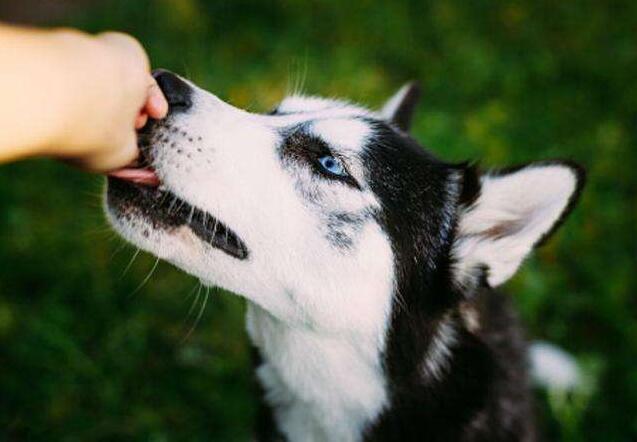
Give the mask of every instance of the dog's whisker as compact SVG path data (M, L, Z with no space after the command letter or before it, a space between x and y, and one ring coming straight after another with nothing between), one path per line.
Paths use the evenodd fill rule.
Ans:
M307 53L306 53L303 59L303 68L298 87L296 93L298 95L303 94L303 92L305 88L305 84L307 79L308 67L308 60Z
M199 300L203 286L203 285L200 281L199 283L196 295L186 316L185 320L187 320L191 316L193 312L195 307Z
M96 227L85 230L87 231L81 232L81 235L88 238L93 238L97 237L104 238L109 238L115 235L111 228L107 227Z
M208 227L208 220L209 216L207 212L204 212L203 215L203 225L206 230Z
M168 214L171 214L174 206L178 200L179 199L175 196L173 196L173 200L172 201L167 209Z
M113 260L114 257L127 246L127 243L123 242L121 242L112 253L110 257L109 256L109 260ZM120 239L116 236L113 238L118 239Z
M156 259L151 269L144 279L142 281L129 295L129 297L131 297L137 293L149 280L155 271L157 267L160 260L160 258L156 258Z
M184 299L184 302L189 300L195 293L196 290L201 287L202 284L201 281L197 281L197 282L192 288L189 292Z
M127 265L124 270L120 278L123 278L131 267L133 263L141 251L141 249L137 248L135 252Z
M187 340L192 334L198 325L202 317L208 302L210 293L210 288L206 286L204 297L201 304L198 314L193 324L188 332L182 341L183 342Z
M213 237L216 236L218 225L219 222L215 217L214 224L212 235Z
M170 196L170 193L166 192L163 196L159 202L159 206L161 206L165 203L166 199Z

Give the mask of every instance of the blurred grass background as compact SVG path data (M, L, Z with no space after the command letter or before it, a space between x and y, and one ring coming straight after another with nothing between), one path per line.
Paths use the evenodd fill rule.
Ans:
M49 25L69 25L93 32L114 29L132 33L146 45L154 64L185 75L234 104L257 112L269 109L289 90L301 85L309 93L347 97L375 107L406 80L419 79L426 93L416 119L414 134L439 155L451 160L476 159L489 167L553 157L568 157L586 165L590 179L580 206L556 237L527 262L509 286L533 337L545 339L575 353L589 375L584 389L572 396L538 393L538 406L547 440L631 441L637 439L637 239L637 87L637 3L632 1L577 1L519 0L508 2L445 0L433 2L411 1L247 1L160 0L154 1L0 1L0 19ZM99 205L102 180L47 161L33 161L0 168L0 441L240 441L249 439L254 410L249 349L243 326L243 302L216 290L195 331L185 340L194 319L189 313L198 282L161 262L146 283L136 291L156 262L142 253L131 263L135 250L122 244L105 226Z

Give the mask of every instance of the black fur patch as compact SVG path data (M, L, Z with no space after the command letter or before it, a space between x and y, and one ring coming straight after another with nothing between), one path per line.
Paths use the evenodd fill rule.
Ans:
M390 121L403 131L407 131L410 129L412 120L418 103L422 94L422 89L419 83L415 82L411 82L406 86L407 90L401 102L395 111Z
M355 236L362 228L368 216L366 212L360 213L336 212L328 215L326 225L327 233L327 237L330 242L337 247L343 249L350 249L354 246Z
M471 207L479 197L481 193L480 173L477 165L470 165L466 163L463 163L457 166L463 171L462 187L462 191L459 198L459 204L465 207Z
M517 440L531 441L534 437L529 391L527 387L525 364L526 349L517 321L509 308L507 300L484 285L475 288L480 291L471 298L455 286L452 274L452 251L458 214L461 207L475 201L480 189L477 171L474 167L444 163L425 151L412 139L380 124L375 124L375 137L368 147L365 162L369 174L368 183L381 202L383 209L379 221L390 237L397 265L397 290L384 359L384 365L388 382L390 406L366 430L365 440L492 441ZM423 362L444 318L451 318L456 334L448 365L440 380L423 374ZM476 309L483 323L491 324L477 332L468 330L460 315L460 307ZM476 281L485 283L485 277Z

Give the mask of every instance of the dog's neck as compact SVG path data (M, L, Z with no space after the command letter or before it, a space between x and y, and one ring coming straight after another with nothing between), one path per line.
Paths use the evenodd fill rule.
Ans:
M481 344L476 343L468 327L473 309L437 306L442 313L431 316L410 297L418 294L401 292L405 301L410 300L415 309L399 308L391 315L392 325L381 339L372 333L330 335L299 324L289 325L252 303L248 303L247 320L248 332L262 359L255 372L265 394L265 401L272 411L275 425L289 440L320 441L328 440L359 441L369 434L389 436L407 426L422 429L424 418L431 434L456 435L467 416L463 412L454 417L451 408L474 410L478 405L472 402L465 407L460 398L464 389L473 393L476 401L481 401L487 387L487 373L482 373L485 357ZM459 366L472 366L475 372L465 374ZM414 419L413 410L421 410L421 416ZM441 284L432 284L442 291L448 290ZM426 305L430 312L434 305ZM456 417L459 425L452 424Z
M257 376L265 391L266 402L272 407L277 427L292 440L321 441L325 440L356 441L362 437L365 426L379 414L387 402L386 380L381 366L382 348L379 348L378 337L365 335L331 336L300 326L293 327L277 319L254 304L249 304L247 314L247 327L249 335L262 357L262 362L257 369Z

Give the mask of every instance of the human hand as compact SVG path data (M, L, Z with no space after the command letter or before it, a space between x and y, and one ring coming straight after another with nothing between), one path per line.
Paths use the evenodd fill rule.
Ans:
M149 117L157 120L166 116L168 109L168 103L150 73L150 67L147 55L138 41L128 35L117 33L106 33L93 37L88 37L89 41L81 45L85 56L77 90L78 97L69 101L74 110L72 120L78 124L64 125L59 136L50 146L49 155L62 159L87 171L100 172L107 172L129 165L138 155L137 139L135 130L144 127Z

